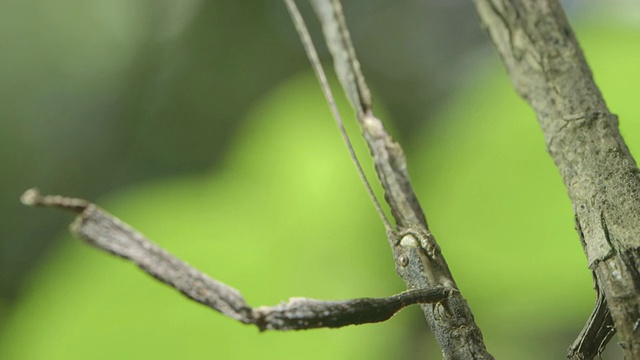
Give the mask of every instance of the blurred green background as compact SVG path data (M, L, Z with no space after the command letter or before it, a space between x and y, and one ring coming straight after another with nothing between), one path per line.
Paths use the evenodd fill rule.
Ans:
M335 128L281 1L119 0L65 0L55 1L0 1L0 155L4 168L0 175L0 341L0 359L227 358L317 358L372 359L441 357L418 308L407 309L383 324L290 333L263 333L225 318L149 278L132 265L99 252L68 236L64 228L73 218L67 214L22 207L17 198L27 188L91 199L202 271L241 290L251 305L273 305L294 295L328 299L389 295L403 290L403 283L397 278L383 230ZM345 3L347 19L378 110L407 152L411 174L431 227L494 355L509 359L561 359L594 305L590 276L573 225L571 207L531 110L513 92L467 1L374 1ZM608 3L568 1L566 5L598 82L634 154L640 152L640 110L637 106L640 56L639 6L631 1ZM362 158L367 155L352 120L347 122ZM302 10L317 35L317 24L308 7ZM620 357L613 340L606 358ZM351 109L342 101L343 116L350 120Z

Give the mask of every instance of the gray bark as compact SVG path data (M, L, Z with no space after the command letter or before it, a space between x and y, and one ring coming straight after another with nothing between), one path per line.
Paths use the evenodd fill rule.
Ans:
M474 0L480 17L500 56L518 93L533 107L545 137L547 149L559 170L573 205L576 227L591 270L594 274L596 290L603 292L606 299L606 306L599 306L587 325L599 327L607 320L607 306L615 325L625 357L629 359L640 359L640 338L638 331L640 320L640 178L637 166L619 132L617 117L609 111L595 82L574 34L560 5L556 0L527 1L523 0ZM600 334L594 339L580 339L576 342L596 342L604 340L604 331L584 331L580 334ZM583 354L572 354L576 358L589 358Z
M385 298L365 298L337 301L325 301L306 298L294 298L275 306L250 307L238 290L210 277L169 253L120 220L86 200L57 196L43 196L35 189L29 189L23 195L21 199L25 205L57 208L74 212L78 214L71 226L71 232L92 246L133 262L148 274L179 291L187 297L244 324L256 325L260 330L302 330L325 327L334 328L352 325L385 321L406 306L422 303L437 303L449 295L454 289L442 287L411 290Z

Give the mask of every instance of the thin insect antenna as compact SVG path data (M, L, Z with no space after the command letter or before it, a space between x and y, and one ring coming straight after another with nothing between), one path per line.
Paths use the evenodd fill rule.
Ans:
M295 0L284 0L301 39L305 50L322 88L325 97L330 107L331 111L352 159L371 199L388 233L394 231L384 213L380 204L375 195L369 182L357 157L336 105L335 101L322 66L305 23L294 1Z

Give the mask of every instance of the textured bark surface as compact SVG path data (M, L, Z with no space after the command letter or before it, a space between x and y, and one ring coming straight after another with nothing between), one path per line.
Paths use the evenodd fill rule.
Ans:
M482 21L501 57L516 90L534 109L545 137L547 148L562 176L574 209L576 225L589 265L596 279L596 285L605 295L606 301L620 338L620 344L627 359L640 359L640 334L638 330L640 323L640 178L638 168L619 132L617 117L609 111L597 87L574 34L559 3L554 0L529 1L485 0L474 0Z

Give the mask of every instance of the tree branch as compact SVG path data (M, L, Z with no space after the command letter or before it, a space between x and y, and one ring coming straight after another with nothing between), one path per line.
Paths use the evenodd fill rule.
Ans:
M600 298L594 313L580 336L594 336L586 339L579 338L576 343L590 343L597 348L610 338L610 331L593 331L590 327L605 328L608 316L605 312L608 306L620 338L626 359L640 359L640 337L638 331L640 320L640 172L619 132L617 117L610 113L595 82L564 12L557 0L526 1L522 0L474 0L482 22L498 51L516 90L534 109L544 134L547 148L562 176L574 209L576 226L591 270L595 277L595 287L604 293L606 300ZM574 358L590 358L594 355L578 354Z

